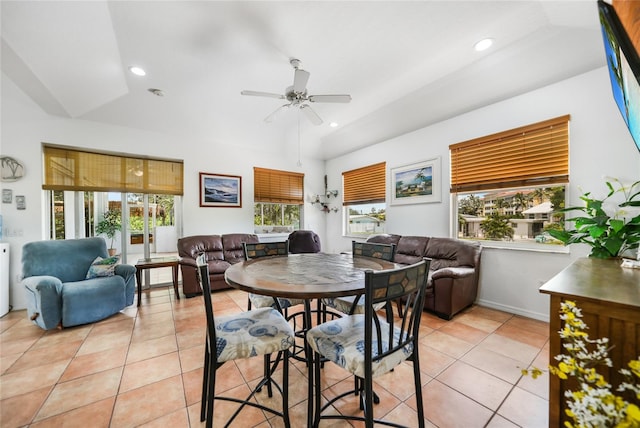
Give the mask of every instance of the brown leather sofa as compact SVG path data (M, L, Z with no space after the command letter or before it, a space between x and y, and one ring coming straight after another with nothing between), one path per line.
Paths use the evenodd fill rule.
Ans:
M367 241L381 243L396 244L395 263L412 264L418 262L424 257L431 258L431 263L427 286L428 291L425 301L424 309L433 312L440 317L449 320L457 313L474 303L477 297L481 252L482 248L478 243L450 238L446 238L385 234L370 237Z
M186 297L192 297L202 293L197 276L196 258L204 252L209 267L211 290L219 290L229 288L224 278L225 271L231 265L245 260L242 242L253 243L259 243L258 235L235 233L221 235L203 235L184 237L179 239L177 244L182 276L182 284L183 292Z

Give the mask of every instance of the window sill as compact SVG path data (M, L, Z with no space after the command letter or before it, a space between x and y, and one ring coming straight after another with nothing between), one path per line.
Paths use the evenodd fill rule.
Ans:
M478 242L484 248L506 250L547 253L564 254L570 254L569 247L563 246L550 245L530 243L531 242L523 243L507 242L478 240L478 241L470 240L468 241Z
M258 236L259 240L261 243L268 242L277 242L284 241L288 239L289 233L262 233L258 234L255 234Z

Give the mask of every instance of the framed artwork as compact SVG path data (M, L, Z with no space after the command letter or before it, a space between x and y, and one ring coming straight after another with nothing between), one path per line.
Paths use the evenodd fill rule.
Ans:
M13 196L12 195L12 190L10 189L2 189L2 203L12 203Z
M390 169L391 192L391 205L398 205L409 204L441 202L441 173L440 169L441 161L441 157L431 159L408 165Z
M15 198L17 210L25 210L26 208L26 200L25 196L18 196L18 194Z
M241 191L241 176L226 175L206 173L200 172L200 207L228 207L239 208L242 206Z

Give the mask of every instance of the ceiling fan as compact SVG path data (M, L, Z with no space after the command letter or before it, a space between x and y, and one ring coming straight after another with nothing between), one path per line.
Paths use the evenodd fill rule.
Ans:
M351 100L351 96L346 94L328 95L308 95L306 86L311 73L302 69L300 60L293 58L290 63L294 69L294 78L293 85L286 88L284 94L245 90L241 91L241 95L258 96L287 100L287 104L283 105L264 119L268 123L272 122L277 115L282 111L290 107L298 107L314 125L319 125L324 122L311 107L309 103L319 102L330 103L349 103Z

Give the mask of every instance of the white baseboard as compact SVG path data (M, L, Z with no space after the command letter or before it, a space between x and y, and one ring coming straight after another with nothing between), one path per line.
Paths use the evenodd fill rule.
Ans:
M550 318L548 313L543 313L535 312L520 308L480 299L476 301L476 304L489 308L498 310L534 319L545 322L549 322Z

